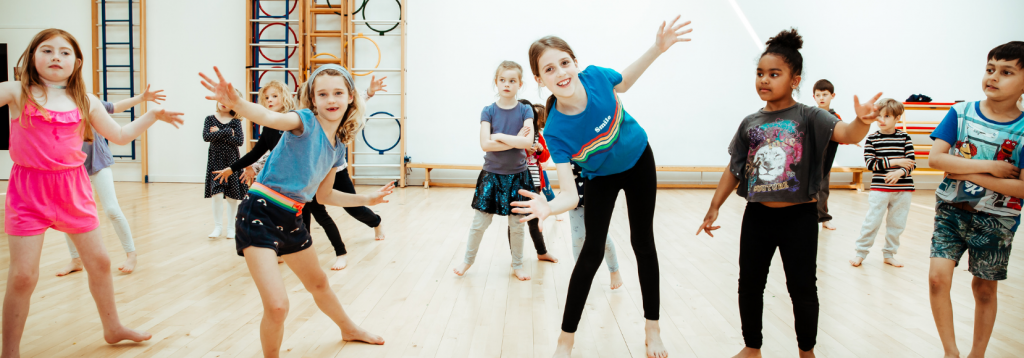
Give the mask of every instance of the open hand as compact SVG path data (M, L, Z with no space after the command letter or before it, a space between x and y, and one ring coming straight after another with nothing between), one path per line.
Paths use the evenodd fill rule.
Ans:
M226 183L229 177L233 174L233 170L229 167L218 171L213 171L212 173L217 175L212 179L220 183Z
M876 103L883 93L880 92L867 102L861 103L857 95L854 95L854 107L857 119L861 120L864 123L869 125L873 122L877 122L881 125L884 125L884 121L879 117L878 119L879 109Z
M677 42L687 42L692 39L680 37L686 34L692 32L692 29L684 29L684 27L690 25L691 21L686 21L680 24L676 25L676 22L680 19L681 15L677 15L677 17L673 19L671 23L667 24L663 21L657 33L655 45L662 54Z
M157 120L166 122L172 125L176 128L179 128L180 125L183 124L183 119L180 117L185 113L168 111L165 109L156 110L155 115Z
M386 196L392 194L393 190L395 187L395 183L396 182L392 181L385 186L378 189L377 191L367 194L369 198L369 202L368 206L371 206L383 203L387 203L389 202L386 198Z
M199 74L203 79L200 83L213 94L204 97L207 99L216 101L222 104L229 109L233 109L241 100L236 91L231 84L225 80L218 68L214 65L214 70L217 76L217 80L210 79L207 75L200 73Z
M518 220L523 223L524 223L534 219L538 219L542 222L552 213L549 205L544 196L540 194L527 191L527 190L520 189L517 193L530 199L529 201L520 201L512 202L511 205L517 207L512 209L512 212L518 214L527 216ZM538 230L543 231L543 225L541 225Z
M712 231L720 228L722 226L712 226L717 219L719 211L718 209L709 209L706 215L702 224L696 233L697 236L703 231L711 237L713 237Z
M151 91L149 86L151 85L147 84L146 89L141 95L143 101L151 101L157 104L159 104L166 99L166 95L160 93L165 90L161 90Z
M367 90L368 97L373 97L376 92L380 91L387 92L385 88L387 85L382 82L388 77L383 77L377 81L374 74L371 79L371 83Z
M251 185L254 181L256 174L255 170L253 170L251 166L250 166L243 169L243 173L241 174L240 179L243 183L247 185Z
M884 180L886 184L896 184L900 178L902 178L905 172L901 169L896 169L888 172L885 176Z

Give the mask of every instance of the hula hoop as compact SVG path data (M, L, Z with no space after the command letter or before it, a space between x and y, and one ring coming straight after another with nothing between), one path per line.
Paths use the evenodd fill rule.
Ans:
M292 71L284 71L286 72L290 75L294 83L295 89L296 93L297 92L299 84L295 75ZM262 88L262 79L265 74L270 71L261 71L261 73L258 77L257 82L258 85L259 83L259 88ZM283 66L274 66L271 68L283 68Z
M394 30L400 25L400 21L390 28L386 30L379 30L374 28L368 23L365 24L369 29L379 33L382 37L386 33ZM398 4L400 12L399 20L401 20L401 0L396 0L397 5ZM362 14L363 20L366 20L366 13L365 8ZM370 0L365 0L364 5Z
M260 31L257 36L257 44L262 36L263 31L267 29L272 26L277 25L285 26L291 33L297 41L298 37L295 32L291 27L286 25L285 23L276 22L274 23L270 23L263 27ZM289 53L285 59L277 60L271 59L264 54L262 47L259 47L258 50L259 54L265 59L271 62L276 63L280 63L286 61L294 55L298 47L292 47L290 55Z
M361 33L359 33L351 38L350 42L354 42L355 40L360 38L368 40L373 43L378 53L378 60L374 68L375 69L379 67L382 57L380 48L378 44L372 39L366 36ZM364 73L357 73L354 71L352 71L352 75L357 76L364 76L372 74L375 71L371 70ZM347 41L342 48L347 47L348 43Z
M352 14L353 16L363 10L366 4L369 0L363 0L363 1L359 8L355 10ZM333 12L338 15L349 16L349 14L342 14L338 12ZM328 7L331 7L330 0L326 0Z
M300 0L294 0L291 10L290 9L286 14L282 16L287 16L291 14L295 9L297 5ZM257 0L259 10L265 15L268 16L273 16L266 12L262 7L262 2L258 1Z
M401 123L399 119L395 118L396 123L399 127L399 136L395 143L390 147L386 149L379 149L372 146L368 141L365 134L365 128L363 129L362 134L364 141L369 148L377 152L381 155L385 154L384 153L393 149L400 143L401 139ZM381 114L385 114L391 117L395 117L392 114L384 111L380 111L372 114L366 119Z

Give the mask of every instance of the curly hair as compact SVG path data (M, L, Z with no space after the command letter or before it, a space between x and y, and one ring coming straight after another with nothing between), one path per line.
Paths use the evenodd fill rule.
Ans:
M267 109L266 92L270 89L274 89L278 91L282 100L282 112L287 112L296 109L297 105L293 96L292 96L283 82L277 80L273 80L266 85L261 87L258 93L258 104L259 104Z

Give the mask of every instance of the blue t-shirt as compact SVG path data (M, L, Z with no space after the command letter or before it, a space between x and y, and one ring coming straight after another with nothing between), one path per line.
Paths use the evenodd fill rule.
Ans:
M495 102L483 108L481 115L481 121L490 123L491 134L499 133L516 136L523 127L526 120L533 120L533 109L524 104L517 102L515 107L511 109L501 109ZM524 149L513 148L508 150L496 152L492 151L485 152L483 170L493 173L505 175L521 173L527 169L526 153Z
M1024 150L1020 144L1024 136L1024 114L1010 122L998 122L986 118L980 110L980 101L955 104L929 137L933 139L941 139L951 145L949 154L968 159L1005 161L1019 168L1024 168L1022 162ZM975 209L998 217L1003 224L1015 231L1020 222L1020 214L1022 206L1021 198L1011 197L980 186L972 182L944 178L936 190L936 197L941 202L954 203L965 202Z
M571 116L560 113L555 107L551 108L544 132L550 154L554 163L567 163L571 160L581 166L583 176L589 179L599 176L605 176L624 172L634 166L648 145L648 138L643 128L624 109L613 88L622 81L622 76L614 70L595 66L589 66L578 75L588 97L586 107L583 112Z
M287 197L302 203L310 202L321 182L333 168L343 166L346 162L346 145L337 137L333 147L319 122L308 108L294 111L298 114L303 126L301 135L295 135L290 131L284 131L278 145L271 151L264 168L257 176L256 181Z

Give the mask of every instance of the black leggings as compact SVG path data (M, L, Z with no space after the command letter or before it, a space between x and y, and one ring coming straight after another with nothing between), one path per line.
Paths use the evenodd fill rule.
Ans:
M630 231L631 244L636 256L644 309L644 317L649 320L658 320L660 307L659 266L653 231L653 220L657 190L657 182L654 156L649 144L643 154L632 168L621 173L589 179L585 183L586 214L585 218L586 238L572 273L569 283L562 324L562 331L573 334L577 329L594 277L603 259L609 225L617 197L620 190L625 192Z
M533 242L538 255L543 255L547 253L546 247L543 234L539 229L539 219L534 219L527 222L531 238ZM510 243L511 238L510 227L507 230L507 235ZM542 193L539 187L536 187L534 193Z
M328 213L325 206L319 203L314 196L313 200L304 206L302 212L302 218L308 231L312 233L310 216L312 216L324 230L336 252L336 256L345 255L347 252L337 227L333 220ZM345 211L351 216L369 227L374 228L380 224L381 218L370 209L364 206L360 207L344 207ZM343 170L337 173L333 188L342 192L352 194L356 193L354 186L348 174L348 170Z
M747 347L758 349L762 346L762 334L763 294L771 262L776 249L780 252L786 277L786 284L793 304L796 334L799 350L810 351L815 346L819 306L816 288L816 264L818 211L815 203L805 203L783 208L770 208L759 203L747 203L742 222L740 239L738 295L743 338Z

